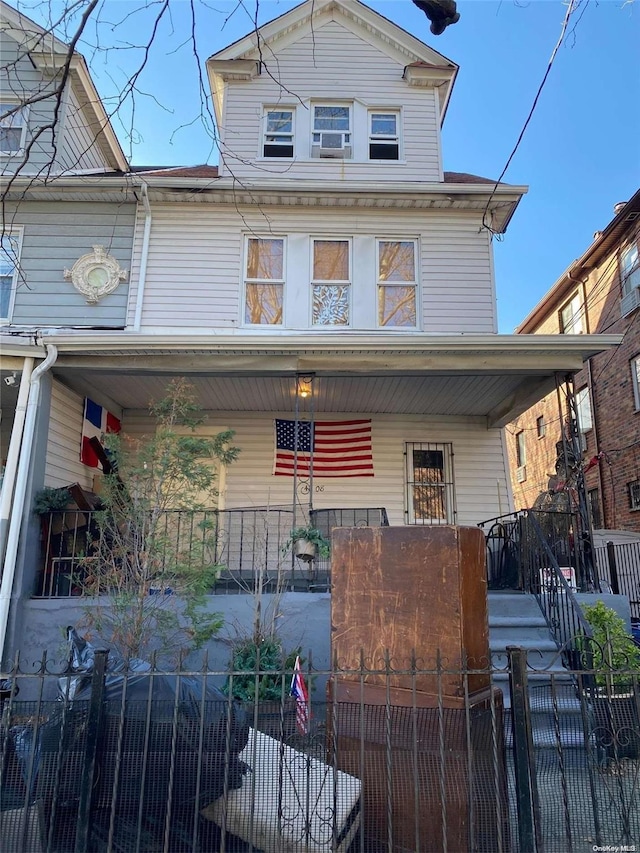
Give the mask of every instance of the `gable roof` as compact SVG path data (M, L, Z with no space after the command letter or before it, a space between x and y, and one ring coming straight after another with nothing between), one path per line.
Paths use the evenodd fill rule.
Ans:
M79 52L74 52L69 61L69 79L79 98L80 107L86 115L87 125L95 134L97 142L110 167L125 172L128 168L127 161L92 79L84 57ZM43 73L53 75L62 71L69 55L69 46L26 16L9 5L4 0L0 0L0 28L8 36L24 48L35 65Z
M313 32L313 27L328 21L337 21L360 37L391 57L404 67L406 80L429 78L431 85L436 85L441 89L440 104L440 116L443 120L458 69L458 65L382 15L357 0L307 0L291 10L261 26L209 57L207 65L217 118L221 120L223 108L223 82L227 79L250 79L260 73L260 66L269 52L273 53Z

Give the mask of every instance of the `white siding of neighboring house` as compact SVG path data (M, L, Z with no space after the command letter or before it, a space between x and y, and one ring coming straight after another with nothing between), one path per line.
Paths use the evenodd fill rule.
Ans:
M372 441L375 477L351 478L315 478L313 500L314 508L339 508L386 507L391 525L405 524L405 442L453 443L457 524L473 525L508 511L507 485L500 430L486 430L483 419L380 415L373 415L372 420ZM274 448L274 417L292 418L291 413L233 413L211 415L207 422L213 426L235 430L233 443L241 449L239 459L227 468L224 504L227 509L256 506L283 506L292 504L292 478L272 475ZM123 417L123 429L136 435L153 430L153 421L142 412L126 411ZM353 413L327 416L318 413L315 420L337 420L362 416Z
M409 86L403 79L404 66L412 60L399 55L396 60L353 33L339 21L315 25L312 33L281 49L275 44L276 57L265 48L261 57L266 66L258 77L246 82L233 81L227 84L224 122L221 130L227 171L241 179L249 177L267 179L282 174L287 179L303 178L333 181L358 180L392 182L416 180L427 182L442 181L437 100L433 89ZM311 159L309 130L311 118L310 102L341 101L357 103L364 121L355 127L352 136L354 147L364 141L362 161ZM271 159L250 163L261 155L263 105L296 107L295 161ZM380 109L402 108L403 142L400 161L368 162L367 108Z
M54 380L52 387L51 406L45 469L44 486L61 487L78 482L83 488L91 490L95 470L80 463L80 454L83 414L84 398Z
M422 299L422 331L433 333L494 333L496 327L489 234L480 230L477 216L470 212L414 211L394 210L392 218L386 211L364 209L352 210L320 208L269 208L236 210L229 206L175 204L154 206L142 316L142 329L229 329L242 327L242 291L244 234L287 237L287 270L285 286L285 329L301 329L309 327L310 305L310 236L353 237L353 270L360 283L354 282L352 328L375 329L376 266L374 237L418 238L421 255L419 293ZM144 216L139 212L129 299L128 322L132 323L136 303ZM261 326L259 330L275 332L282 328Z
M71 170L98 169L105 168L107 164L94 137L94 133L98 128L88 128L86 115L82 112L77 96L72 86L67 86L66 103L64 111L64 127L63 144L61 148L59 160L61 168Z

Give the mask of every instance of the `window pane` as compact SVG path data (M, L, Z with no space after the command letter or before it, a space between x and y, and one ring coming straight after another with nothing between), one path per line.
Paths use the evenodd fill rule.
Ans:
M349 281L349 241L328 241L316 240L314 244L313 281Z
M579 295L575 295L569 303L562 308L561 313L561 320L562 332L568 334L578 334L583 331L582 316L582 306Z
M621 266L623 275L628 274L633 267L638 263L638 248L636 244L628 248L622 253L621 260Z
M0 318L8 318L13 278L14 277L0 274Z
M584 388L577 392L575 399L578 418L578 427L580 432L585 432L592 429L592 422L591 403L588 388Z
M442 451L432 450L413 450L413 493L414 515L418 520L437 519L442 520L446 519L444 463L444 455Z
M283 294L283 286L279 284L254 284L248 283L246 289L245 323L253 324L282 324Z
M313 286L313 325L349 325L349 286L328 286Z
M375 135L396 136L396 115L392 114L384 114L374 113L371 117L371 133Z
M316 106L314 109L314 130L319 131L327 130L344 131L349 131L349 107L345 106Z
M415 281L415 267L414 250L415 244L411 241L380 241L378 245L379 249L379 281L400 282Z
M292 134L292 111L276 111L267 113L267 133L283 133Z
M415 286L380 286L379 288L378 322L380 326L416 326Z
M283 279L283 239L259 239L251 238L248 242L247 273L247 279Z

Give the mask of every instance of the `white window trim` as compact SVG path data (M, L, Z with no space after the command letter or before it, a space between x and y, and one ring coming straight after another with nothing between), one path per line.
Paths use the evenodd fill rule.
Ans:
M578 431L583 434L589 431L593 428L593 409L590 391L588 386L584 386L575 393L575 402L576 412L578 419ZM587 403L589 417L589 421L588 425L582 425L580 417L581 411L584 413L585 406L580 402L584 399Z
M4 230L3 234L15 237L17 238L17 257L12 278L11 291L9 300L7 317L0 317L0 324L7 324L11 322L15 305L15 300L16 296L18 279L20 274L22 251L22 247L24 230L23 226L12 226Z
M584 309L580 292L576 291L560 308L560 332L563 334L581 334L585 332L584 323L585 319L584 314ZM572 316L572 328L568 332L566 328L562 314L567 308L571 308Z
M640 354L630 360L630 366L634 398L635 410L640 412Z
M323 236L311 235L309 243L309 291L310 295L309 304L309 327L313 329L346 329L353 328L353 236L346 236L327 235ZM313 292L315 286L342 286L348 286L348 312L349 322L345 324L314 324L313 319ZM348 265L349 279L345 280L334 279L330 280L314 279L314 247L316 242L348 242Z
M297 129L297 114L295 106L286 104L276 105L263 105L261 132L258 155L259 159L276 162L281 161L289 162L296 159L296 150L298 147L296 143L296 137L299 136ZM293 150L291 157L278 157L268 156L264 154L264 149L266 144L267 130L267 118L270 112L292 112L292 122L291 143Z
M372 162L381 163L396 163L403 160L402 127L402 110L399 108L369 107L367 114L367 159ZM396 137L374 136L372 130L372 118L374 114L392 114L396 116ZM376 141L384 143L385 141L392 142L395 138L398 148L398 157L391 159L370 158L370 144Z
M24 153L25 148L28 125L29 109L28 105L23 104L20 100L14 98L2 96L0 100L3 104L14 105L21 108L23 121L22 125L20 141L20 147L16 150L0 150L0 156L18 156Z
M632 277L640 270L640 250L634 238L620 253L620 270L621 288L623 297L629 295L634 288L639 285L631 286ZM623 258L634 250L638 253L635 263L628 268L625 272L623 269Z
M386 330L390 329L399 330L415 330L420 328L420 308L421 304L420 281L420 250L419 239L415 237L388 236L375 238L376 291L375 296L375 306L376 328ZM379 320L379 287L407 286L414 285L415 299L415 324L411 326L400 326L380 325ZM385 243L400 242L414 242L414 260L415 282L384 282L380 280L379 257L379 246L381 242Z
M327 158L330 159L343 159L353 161L355 150L354 105L353 101L340 101L322 100L320 101L311 101L310 107L309 157L314 160L320 159L313 156L313 147L322 143L314 142L314 134L331 133L343 133L343 147L349 146L351 150L350 156L342 158ZM319 107L345 107L348 109L349 127L348 131L327 131L315 130L315 110ZM349 142L344 142L344 134L349 134Z
M269 233L265 235L252 233L245 233L244 242L243 263L241 271L241 304L240 308L243 327L254 329L281 329L286 327L286 288L287 266L287 240L286 235ZM250 323L245 320L247 304L247 284L282 284L282 320L279 324L256 323ZM282 279L255 279L247 276L248 254L249 239L266 240L283 240L283 256Z

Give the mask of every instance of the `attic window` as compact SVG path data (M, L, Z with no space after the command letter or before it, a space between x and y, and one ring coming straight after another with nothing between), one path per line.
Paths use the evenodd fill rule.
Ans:
M314 105L313 110L312 156L331 159L346 159L352 157L351 134L351 108L347 105Z
M369 112L369 159L374 160L399 160L399 114L395 112L383 111Z
M16 154L21 152L24 148L27 125L27 108L16 102L6 101L0 101L0 154Z
M293 131L294 111L290 109L267 109L265 116L265 131L263 147L263 156L271 158L292 158L294 150L294 135Z

